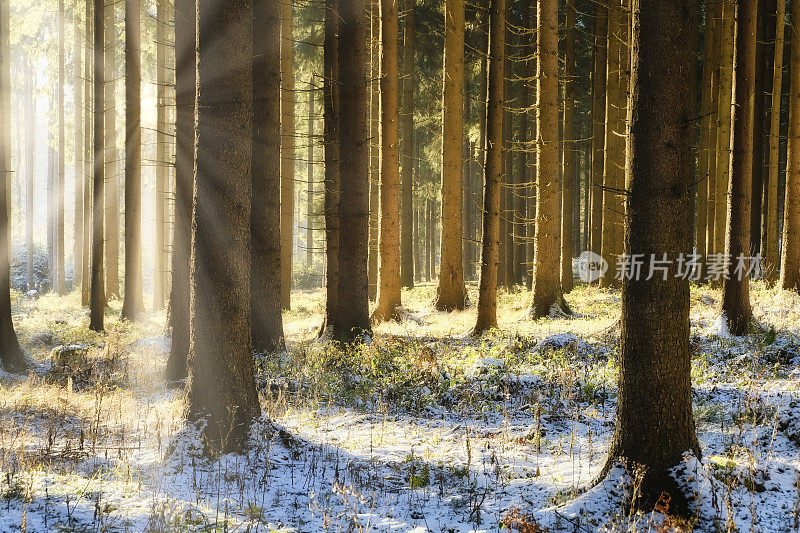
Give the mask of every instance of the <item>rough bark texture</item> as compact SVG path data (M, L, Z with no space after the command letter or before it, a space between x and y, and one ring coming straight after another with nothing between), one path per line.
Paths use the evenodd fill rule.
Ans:
M74 165L73 228L73 287L79 286L83 280L83 249L84 245L83 236L83 181L88 178L84 175L84 144L85 140L83 126L83 94L81 76L81 65L83 50L81 43L81 27L76 3L73 12L73 28L74 32L73 45L74 60L73 69L74 119L75 134L74 139Z
M56 231L56 276L54 280L56 292L60 295L66 294L65 271L65 219L64 215L65 207L65 132L64 111L66 106L64 96L65 60L65 25L64 0L59 0L58 5L58 97L58 158L57 181L57 208ZM11 139L7 139L8 144Z
M400 234L400 273L402 286L409 288L414 287L413 226L413 157L414 129L413 125L415 74L414 50L415 46L415 0L406 0L403 51L403 66L404 74L401 81L400 148L401 152L400 203L401 215Z
M250 290L250 212L251 208L253 0L199 0L197 4L198 28L197 142L196 181L194 194L191 287L191 341L188 361L187 416L190 421L205 419L203 432L209 453L233 451L245 444L250 422L259 412L251 349Z
M370 301L375 301L377 296L378 280L379 235L380 167L380 88L379 84L380 72L380 19L378 6L379 0L368 0L368 7L370 19L370 31L369 35L370 51L370 71L368 84L369 90L369 167L370 171L369 182L369 232L368 255L368 295Z
M398 97L398 9L397 0L380 0L381 36L380 73L380 105L381 125L380 148L380 209L379 232L379 283L376 308L373 314L373 319L378 321L399 318L398 309L401 303L400 256L400 228L399 201L400 197L399 154Z
M253 53L252 63L253 77L253 115L252 196L250 225L251 237L250 300L252 319L252 340L254 349L270 352L283 348L284 340L281 307L281 203L281 99L281 16L279 3L269 0L254 0Z
M442 206L441 213L442 229L438 286L434 305L436 309L449 311L464 309L467 301L462 260L462 228L463 129L464 46L465 12L463 0L445 0L445 42L443 75L442 126L442 165L441 188Z
M104 86L105 96L105 137L104 152L105 162L104 215L105 219L104 226L105 235L104 258L106 299L120 298L119 281L119 209L118 192L119 154L117 148L116 107L116 98L117 60L116 55L117 41L115 9L117 5L112 2L105 5L105 41L106 50L104 55L106 79ZM157 86L162 89L162 83ZM159 132L164 130L159 126Z
M104 66L104 0L94 0L94 76L93 89L94 111L94 125L93 140L94 148L92 235L92 258L90 298L90 329L100 332L104 330L104 312L106 303L105 295L103 265L104 255L104 226L103 222L104 208Z
M342 342L355 342L372 332L370 327L367 271L369 227L369 165L367 58L367 19L368 13L366 0L339 0L339 76L340 190L339 215L340 238L339 243L339 271L348 273L338 278L337 310L333 324L333 337Z
M323 91L325 183L324 202L326 241L326 301L325 318L320 333L323 334L335 318L337 307L338 279L339 225L338 211L339 207L339 158L338 113L339 103L338 74L338 0L325 0L323 59L324 79Z
M2 108L0 134L0 361L4 370L8 372L22 372L28 367L26 358L19 343L13 326L10 296L10 278L9 213L10 201L8 197L10 173L10 160L8 147L10 142L9 130L11 106L10 101L11 96L10 85L4 82L10 78L9 35L10 21L8 0L0 0L0 76L4 81L0 86L0 104Z
M784 290L792 290L800 293L800 97L800 40L795 32L791 38L789 118L788 151L789 155L787 164L781 261L779 287ZM800 19L800 2L791 2L791 21L796 25Z
M573 270L572 266L573 250L573 207L575 188L580 195L580 187L575 187L577 175L575 171L575 135L574 112L575 101L574 80L576 66L575 61L575 9L574 0L567 0L566 7L566 27L564 77L563 85L564 89L564 95L562 159L562 204L561 227L561 284L563 292L570 292L573 287Z
M196 33L196 0L175 0L175 33L176 67L175 75L176 117L175 130L176 136L174 226L171 260L171 287L169 307L169 324L172 342L166 368L166 378L171 381L179 381L187 376L186 362L189 350L190 318L190 266L192 210L195 162Z
M722 0L722 11L720 57L719 82L716 168L714 234L714 247L707 252L723 253L725 249L727 199L730 177L731 135L731 108L733 77L734 23L734 17L735 13L733 0Z
M561 246L559 216L559 182L558 169L559 147L558 106L558 13L556 0L539 0L537 12L537 55L538 59L537 78L538 104L537 109L537 165L536 172L537 192L533 287L533 295L530 311L532 318L547 317L554 308L569 312L562 295L560 268Z
M291 290L294 222L295 124L294 77L292 0L280 0L281 36L280 62L281 76L281 114L280 207L280 248L281 260L280 267L281 297L280 301L281 309L288 310L291 305Z
M166 75L166 31L167 27L166 14L166 0L157 0L156 63L157 85L156 91L157 99L157 121L156 143L155 214L154 286L153 305L156 310L162 309L166 301L166 276L167 270L165 249L167 241L166 226L166 192L168 187L167 180L167 139L165 133L167 128Z
M701 262L705 263L707 223L709 162L711 158L715 156L711 143L716 106L713 98L714 80L713 72L716 67L716 20L714 16L714 8L707 3L706 10L702 78L700 120L700 134L698 156L697 220L695 245L696 253L700 255Z
M781 93L783 69L783 59L785 20L785 2L779 1L776 4L776 23L773 68L769 137L769 164L767 184L764 205L766 233L763 245L764 253L764 268L767 279L770 283L775 283L778 279L780 261L778 237L778 211L777 204L778 198L780 129L781 109Z
M677 508L682 493L666 471L680 462L684 451L699 452L692 415L690 361L689 281L675 276L676 256L690 252L692 239L690 201L692 178L690 159L690 111L687 96L691 74L688 67L691 58L689 0L634 0L632 72L632 117L629 143L631 158L625 246L625 253L664 256L673 259L667 277L624 279L622 297L619 391L615 430L610 449L608 467L620 457L648 468L643 485L643 503L651 508L663 490L672 496L671 511Z
M499 242L499 218L500 182L503 136L503 95L506 0L490 0L489 15L490 19L489 42L489 68L487 89L486 132L486 149L484 173L483 227L481 257L481 265L477 317L476 324L472 331L472 335L477 336L488 330L497 327L497 282Z
M592 178L590 240L593 253L599 254L603 231L603 166L605 147L606 106L606 52L608 48L608 7L604 4L597 3L595 7L594 44L594 68L592 76Z
M135 320L143 310L141 230L141 112L140 90L141 80L140 37L140 3L136 0L125 0L125 106L126 139L125 182L124 186L125 202L124 228L125 234L125 269L124 300L121 315L124 319Z

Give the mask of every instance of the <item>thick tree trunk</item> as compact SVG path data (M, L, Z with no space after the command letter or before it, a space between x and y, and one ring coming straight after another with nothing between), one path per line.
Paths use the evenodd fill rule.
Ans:
M800 98L800 40L795 33L791 40L790 73L790 95L788 149L789 154L787 164L781 260L779 287L784 290L792 290L800 293L800 156ZM791 21L796 25L800 19L800 2L791 2Z
M537 12L537 55L539 59L537 71L537 89L539 101L537 108L537 195L533 287L533 297L529 312L533 318L547 317L554 309L570 312L562 295L560 267L561 246L559 218L559 185L558 167L559 145L558 110L558 17L557 0L539 0Z
M10 140L9 129L11 108L10 101L11 94L10 79L10 66L9 27L10 17L8 0L0 0L0 76L3 80L0 89L0 103L2 110L0 133L0 275L0 360L5 371L12 372L24 371L28 365L26 358L19 343L13 326L10 295L10 275L9 216L10 200L7 196L9 189L8 183L11 175L10 168L9 146Z
M633 277L623 280L619 388L616 424L605 472L619 457L647 468L643 483L641 504L651 509L663 490L672 496L670 510L681 511L681 492L667 470L680 463L684 451L699 452L692 415L691 388L691 353L689 341L689 281L675 275L678 256L691 251L691 214L690 111L687 97L691 75L686 67L694 52L689 46L690 18L687 0L634 0L631 121L629 144L631 159L625 246L625 253L661 257L666 255L672 262L667 275Z
M490 22L488 56L489 54L489 68L487 89L486 134L486 150L484 174L483 227L482 239L481 262L477 319L471 335L478 336L486 331L497 327L497 283L499 243L499 216L501 167L503 138L503 94L506 12L506 0L490 0L489 14Z
M156 144L155 215L154 286L153 305L156 310L162 309L165 304L166 288L166 274L167 270L165 253L167 240L166 229L166 193L168 186L167 179L167 139L165 133L167 128L166 107L166 31L167 27L166 6L167 0L157 0L157 34L156 51L157 63L156 67L157 79L157 121Z
M78 12L76 3L73 9L73 52L74 56L73 73L74 125L75 129L74 144L74 160L73 231L73 288L77 288L83 281L83 206L84 201L83 192L83 181L88 178L84 175L84 160L83 101L83 94L81 78L81 65L82 57L81 36Z
M135 320L143 311L141 224L141 103L140 96L141 74L140 27L140 3L136 0L125 0L125 113L126 149L124 194L125 194L124 228L125 234L125 269L124 300L121 315L122 319Z
M339 276L337 300L338 304L332 331L334 339L343 342L359 341L371 333L369 309L367 269L369 234L369 154L367 62L367 0L339 0L339 79L340 187L339 220L340 235L339 244L339 272L346 272L347 276Z
M339 104L338 71L338 0L325 0L323 59L324 78L323 93L325 182L324 204L326 240L326 314L320 333L323 334L333 321L337 311L339 235L339 157L338 114Z
M412 288L414 284L413 229L413 176L414 128L413 124L415 75L414 49L415 45L415 0L406 0L403 51L403 65L404 75L401 81L400 149L401 153L400 198L401 219L400 228L400 274L403 287Z
M719 82L717 143L716 166L714 238L714 248L707 252L723 253L725 248L727 197L730 179L731 129L731 111L733 68L734 34L734 0L722 0L722 11Z
M727 230L725 254L729 259L728 275L723 278L721 311L731 333L738 336L745 334L752 320L752 313L749 296L749 273L751 206L751 199L753 175L753 125L756 66L756 38L757 0L738 0L736 8L736 42L734 64L735 79L734 88L731 175L727 198Z
M400 253L400 224L399 203L400 199L398 97L398 9L397 0L380 0L381 36L380 71L380 108L381 124L380 147L380 166L379 285L377 299L377 306L373 314L373 320L379 321L400 318L398 310L401 304Z
M463 229L462 225L463 133L464 41L465 19L464 0L445 0L445 43L443 73L442 128L442 166L441 187L442 207L441 212L442 230L437 294L434 303L436 309L445 311L460 310L466 308L467 296L464 282L462 237Z
M281 181L280 196L280 253L281 309L288 310L291 306L292 261L293 253L294 210L295 132L294 69L293 44L294 45L293 29L292 0L281 0L280 5L281 29L280 67L281 71L281 93L280 97L281 109L281 158L280 177Z
M191 295L191 347L188 360L187 415L190 422L206 418L203 431L208 453L225 452L241 448L246 442L250 423L259 413L251 349L250 288L250 238L252 129L253 0L198 0L197 5L198 26L197 97L197 170L194 196Z
M175 130L176 138L174 220L171 272L171 288L169 307L169 324L172 342L165 372L167 380L180 381L187 376L186 362L189 351L190 315L190 264L192 211L195 161L196 57L196 0L175 0L175 39L176 61L175 79L176 117ZM273 262L273 276L277 268Z
M281 15L279 3L268 0L254 0L252 71L253 75L252 196L250 226L251 237L250 302L252 317L252 340L254 349L271 353L284 347L284 340L281 307L281 279L278 275L281 265L281 123Z
M574 230L573 225L573 205L577 179L577 174L575 170L575 128L574 119L575 93L574 89L575 65L575 9L574 0L567 0L566 7L566 27L564 79L564 104L562 178L561 253L561 284L563 292L570 292L573 287L573 270L572 266ZM578 186L576 195L580 196L580 187ZM579 223L577 227L579 232Z
M65 25L64 0L59 0L58 7L58 101L58 158L57 181L57 209L55 246L56 250L56 275L54 279L56 292L60 295L66 294L65 271L65 244L64 240L65 226L65 153L66 149L65 136L64 109L66 105L64 95L65 61ZM6 142L10 142L10 138Z
M780 155L779 150L780 142L781 94L783 67L784 32L785 12L785 2L778 0L776 12L776 25L773 68L770 120L769 145L769 166L764 208L766 232L764 246L764 269L767 279L771 283L775 283L778 279L781 258L779 253L778 232L778 188Z
M84 91L85 101L84 124L84 152L83 209L83 262L81 293L81 306L90 307L90 291L91 287L90 272L90 264L92 260L91 250L93 241L92 200L94 141L93 135L91 130L93 118L92 107L93 90L92 73L93 68L92 63L93 52L92 43L92 28L93 20L92 13L93 1L85 0L84 71Z
M93 83L94 119L93 143L94 149L92 235L92 259L90 298L90 329L100 332L104 330L104 312L106 304L103 267L104 253L104 180L104 83L105 79L104 68L104 0L94 0L94 79Z
M104 146L105 168L105 207L104 211L105 223L105 243L104 247L105 259L105 287L107 299L120 298L119 283L119 225L118 178L119 166L118 161L116 121L116 96L115 92L117 69L116 57L117 37L116 30L115 3L106 3L105 8L105 36L106 40L105 67L107 81L104 86L105 118L105 142ZM159 122L159 132L163 131L165 122ZM163 84L159 82L158 88L163 91ZM166 138L159 145L166 145ZM166 21L158 26L166 27ZM165 35L159 42L166 39Z

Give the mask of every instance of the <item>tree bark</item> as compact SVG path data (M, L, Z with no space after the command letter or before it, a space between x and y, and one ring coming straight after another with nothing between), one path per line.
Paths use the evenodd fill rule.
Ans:
M442 206L441 213L442 229L438 286L434 306L437 310L448 311L465 309L467 301L462 260L462 224L463 136L464 43L465 9L464 0L445 0L445 42L443 74L442 125L442 165L441 188Z
M292 0L281 0L280 5L281 29L280 67L281 71L281 158L280 177L281 181L280 198L280 253L281 309L288 310L291 306L292 261L293 253L295 149L294 68L293 46L294 44L293 29Z
M125 0L125 123L126 139L125 182L124 186L125 204L124 226L125 236L125 295L121 315L123 319L136 320L143 311L141 228L141 107L140 93L141 79L140 22L140 3L136 0Z
M106 52L104 56L106 77L104 101L106 105L105 112L105 142L104 146L105 168L105 207L104 211L105 223L105 243L104 247L105 259L105 287L107 299L120 297L119 284L119 243L118 162L116 120L116 96L115 92L117 67L116 57L117 37L116 30L115 3L106 3L105 8L105 24ZM163 89L162 83L158 83L159 89ZM165 22L158 26L167 26ZM162 142L166 147L166 139ZM166 121L158 123L165 125ZM163 131L160 125L159 132ZM160 41L166 39L165 35Z
M167 179L167 139L165 133L167 128L166 107L166 31L167 27L166 6L166 0L157 0L157 29L156 34L157 112L156 153L155 210L154 290L153 303L155 310L161 310L165 306L166 286L166 275L167 269L165 252L167 240L166 229L166 193L168 186Z
M205 419L203 433L207 452L227 452L242 448L246 441L250 423L260 412L255 384L251 347L250 282L250 239L253 70L253 0L198 0L197 5L198 24L196 186L194 191L191 295L191 345L188 362L187 415L190 421Z
M401 81L400 149L401 153L400 198L401 219L400 228L400 273L402 286L411 289L414 285L413 228L413 171L414 129L413 125L415 74L414 50L415 46L415 0L406 0L406 9L404 30L403 55L403 65L404 75Z
M781 264L779 282L780 289L800 292L800 156L800 101L798 97L800 93L800 40L795 32L791 40L790 73L790 95L788 147L788 156L784 205L784 218L783 222ZM791 2L791 21L796 25L800 19L800 2Z
M734 55L734 70L735 74L733 107L732 154L727 209L727 230L725 254L729 259L728 275L723 278L722 289L723 294L721 311L731 333L738 336L745 334L752 320L752 313L749 296L749 264L750 248L751 198L753 178L753 134L756 64L756 36L757 0L738 0L736 7L736 43ZM740 270L744 264L745 271Z
M314 170L314 95L313 78L309 82L309 89L307 106L308 110L307 121L307 155L306 168L307 172L306 191L306 265L310 272L313 268L313 252L314 248L313 235L314 231L313 224L313 210L314 188L313 176Z
M761 247L762 203L763 189L765 181L764 172L764 147L765 97L764 93L766 70L765 60L766 18L766 0L758 0L755 45L755 73L753 133L751 215L749 230L750 234L750 256L759 255Z
M690 112L687 97L691 75L687 67L694 52L689 45L690 17L687 0L634 0L633 27L631 122L629 141L631 160L625 245L625 253L670 258L672 262L667 275L633 277L623 280L619 388L616 424L605 472L620 458L647 468L642 485L642 504L651 508L664 490L672 497L670 510L680 510L681 491L667 470L680 463L684 452L700 453L692 416L689 281L676 275L676 258L691 251L691 215Z
M481 262L477 319L471 334L476 337L497 326L497 281L499 250L499 214L500 187L503 135L503 114L504 96L503 91L506 19L506 0L490 0L489 15L490 23L488 52L489 58L489 68L487 88L486 133L486 150L484 172L483 229L482 237Z
M104 68L104 0L94 0L94 76L93 89L94 111L94 149L92 239L92 264L90 298L90 329L99 332L104 330L104 312L106 303L103 268L104 252L104 191L105 187L104 178L104 83L105 79Z
M556 0L539 0L537 12L537 55L539 59L537 71L537 89L539 101L537 108L537 194L533 286L533 297L529 312L534 319L547 316L556 308L568 313L568 308L562 294L560 267L561 243L559 221L559 187L558 167L559 145L558 110L558 4Z
M764 247L764 269L768 282L774 283L778 280L781 258L779 253L778 238L778 207L777 209L780 154L779 152L780 140L781 96L783 65L783 59L785 16L785 2L779 0L776 4L776 27L774 51L770 120L769 145L769 166L764 210L765 214L766 236Z
M562 169L562 205L561 228L561 284L563 292L570 292L573 287L573 270L572 266L573 248L573 204L575 192L576 175L575 168L575 135L574 112L575 102L574 79L576 66L575 61L575 9L574 0L567 0L566 7L566 29L564 79L563 83L564 91L564 115L562 152L563 156ZM576 193L581 194L579 185Z
M76 1L73 11L73 52L74 56L73 73L74 125L75 129L74 144L74 160L73 233L73 287L77 288L83 281L83 206L84 201L83 192L83 181L88 178L84 175L84 149L83 112L83 91L81 85L81 71L82 51L79 19Z
M86 105L84 115L84 131L85 139L84 148L83 213L83 264L81 292L81 307L90 307L91 282L90 277L90 264L92 260L93 228L92 213L93 209L92 205L93 168L94 161L93 157L94 141L91 129L94 116L92 112L93 85L92 76L92 65L93 49L92 30L93 20L92 13L93 1L85 0L85 20L84 53L85 57L84 68L84 92Z
M348 274L338 278L337 310L333 324L333 338L341 342L356 342L371 334L369 307L367 270L369 233L369 165L367 57L367 0L340 0L339 5L339 128L340 138L339 270Z
M716 176L714 235L714 248L708 252L723 253L725 249L727 194L729 189L730 175L731 135L731 110L734 42L734 5L733 0L722 0L722 19L721 32L718 110L717 149L716 160Z
M369 114L370 118L369 129L370 178L369 185L369 234L368 257L368 295L370 301L375 301L377 297L378 281L379 236L380 166L380 96L379 92L380 62L380 19L378 7L380 0L369 0L370 26L370 77L368 82L369 90Z
M709 7L713 28L713 51L711 57L711 79L708 140L708 162L706 196L706 216L705 253L710 254L715 252L715 232L717 201L717 142L719 123L719 116L718 112L720 89L720 64L722 56L721 46L723 25L722 20L722 2L712 2Z
M56 292L60 295L66 295L65 270L65 244L64 240L65 226L65 155L66 147L65 142L64 111L66 106L64 96L65 60L65 25L64 0L59 0L58 7L58 99L58 158L57 181L57 203L56 236L55 244L56 248L56 275L54 280Z

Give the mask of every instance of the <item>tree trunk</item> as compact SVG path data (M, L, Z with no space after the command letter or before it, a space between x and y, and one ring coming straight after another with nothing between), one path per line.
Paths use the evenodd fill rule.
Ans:
M281 13L279 3L268 0L254 0L252 73L253 71L253 110L252 195L250 225L251 238L250 299L252 318L252 340L254 349L271 353L284 347L283 324L281 310L281 278L276 274L281 271L281 123Z
M800 153L800 101L798 97L800 93L800 39L794 34L791 40L790 73L790 95L788 147L788 156L784 205L784 218L783 222L781 264L779 282L779 287L784 290L791 290L800 293L800 157L796 156ZM791 19L794 25L800 20L800 2L791 2Z
M172 273L169 320L172 342L165 372L167 380L180 381L187 376L186 362L189 351L190 321L190 258L192 231L191 227L195 163L196 55L196 0L175 0L175 38L176 60L175 82L176 114L175 132L176 138L174 220L171 273ZM273 273L278 269L273 261ZM254 233L252 239L257 239Z
M401 304L399 191L400 187L399 163L398 88L398 10L397 0L380 0L381 37L380 70L380 111L381 121L380 150L380 174L379 275L378 302L373 314L373 321L400 319L398 309Z
M558 167L559 145L558 110L558 33L557 0L539 0L537 12L537 55L539 59L537 71L537 89L539 101L537 108L537 193L533 287L533 297L529 312L534 319L547 316L556 308L566 312L570 312L562 295L560 268L561 243L559 221L559 200Z
M489 58L489 68L487 88L486 149L484 175L483 226L477 320L471 334L476 337L497 326L497 282L500 234L499 229L500 186L503 136L503 91L506 19L506 0L490 0L489 14L490 22L488 54Z
M281 260L280 267L281 297L280 301L281 309L288 310L291 306L291 292L294 220L295 130L294 67L293 47L294 43L293 28L292 0L284 0L280 2L281 32L280 64L281 74L281 94L280 98L281 108L281 147L280 174L281 178L280 195L280 248Z
M749 297L749 273L751 206L751 198L753 178L753 130L756 65L756 36L757 0L738 0L736 7L736 45L734 55L734 65L735 79L734 86L733 116L731 176L728 190L727 217L727 230L725 254L729 259L728 275L723 278L722 289L723 294L721 311L731 333L737 337L745 334L752 320L752 313Z
M29 366L18 340L13 326L10 294L10 276L9 215L10 201L8 197L10 173L9 145L11 141L9 131L11 107L10 100L11 95L10 78L10 48L9 43L10 17L8 0L0 0L0 76L3 80L0 90L0 102L2 106L2 127L0 127L0 176L2 180L0 184L0 361L7 372L22 372Z
M413 230L413 171L414 129L413 125L415 74L414 66L415 28L415 0L406 0L403 51L403 65L404 75L401 81L401 105L400 126L401 134L400 139L401 161L400 207L401 211L400 236L400 274L403 287L412 288L414 283Z
M692 415L689 281L676 275L677 257L691 251L691 174L689 135L691 113L687 97L691 75L686 67L694 53L690 46L690 15L687 0L635 0L633 32L631 122L629 142L631 160L625 245L625 253L672 259L667 275L633 277L623 280L619 388L616 424L605 472L620 458L648 468L643 481L641 507L651 509L663 491L671 495L670 511L685 508L678 485L667 470L680 463L684 452L699 452Z
M90 307L91 282L90 277L90 264L92 260L93 229L92 212L92 190L94 175L93 160L94 138L91 130L94 117L92 110L93 87L92 76L92 59L93 55L92 40L92 26L93 22L92 11L93 1L85 0L84 71L84 92L86 105L84 115L84 154L83 207L83 262L81 293L81 307Z
M325 0L323 59L324 78L323 93L325 183L324 201L326 242L326 314L320 333L324 334L327 328L332 324L337 311L339 235L339 146L338 123L339 96L338 83L338 0Z
M73 229L73 288L80 286L83 280L82 276L83 268L83 205L84 201L83 192L83 182L86 177L84 173L84 152L83 145L84 141L83 120L83 93L81 85L81 67L82 53L80 27L77 6L77 1L73 10L73 28L74 32L73 43L74 62L73 69L74 125L75 129L74 144L74 191L73 218L74 222Z
M160 310L165 306L166 286L166 273L167 269L165 252L167 240L166 229L166 193L168 186L167 179L167 141L165 133L167 128L166 109L166 31L167 27L166 6L167 0L157 0L157 35L156 49L157 63L156 67L157 79L157 121L156 146L155 212L154 289L153 304L155 309Z
M718 113L720 89L720 65L722 54L720 49L722 38L722 2L712 2L708 8L711 14L707 16L712 20L713 32L712 51L710 63L711 75L710 103L708 113L709 123L708 138L708 162L706 196L706 219L705 250L706 254L714 253L716 213L717 205L717 142L719 123L719 117Z
M734 0L722 0L722 11L719 82L717 143L716 166L714 240L713 250L708 250L709 253L723 253L725 249L727 194L729 187L730 176L731 134L731 112L734 36Z
M765 214L766 236L764 247L764 269L768 281L773 284L778 280L779 268L781 260L778 243L778 210L777 206L780 156L779 152L780 140L781 96L783 65L785 2L778 0L776 12L776 24L770 118L769 147L769 165L765 203Z
M135 320L143 311L141 228L141 103L140 96L141 74L140 27L140 3L135 0L125 0L125 113L126 149L124 194L125 198L124 226L125 250L125 295L121 315L122 319Z
M719 4L707 2L706 8L701 97L701 108L700 113L701 119L698 158L698 175L696 238L695 242L696 252L700 257L701 264L705 263L708 214L708 209L714 205L708 202L710 171L710 161L715 158L715 139L713 126L715 122L716 109L714 96L715 84L714 72L717 66L718 31L716 13Z
M763 189L765 181L764 174L764 137L765 107L764 96L766 69L765 60L766 16L765 12L766 0L758 0L755 45L755 79L753 119L752 182L750 232L750 256L757 256L760 252L761 247L762 203Z
M525 258L526 262L526 289L531 292L533 287L535 220L536 216L536 187L535 174L536 164L535 144L537 127L535 112L525 113L525 120L532 120L528 127L529 135L528 142L533 148L528 148L532 153L527 156L527 162L526 173L529 184L526 188L526 232L528 239ZM526 54L529 59L526 69L526 91L530 91L529 86L533 84L534 95L528 97L528 106L537 104L538 94L538 88L535 81L536 67L538 61L536 57L535 42L536 11L537 7L536 2L529 2L526 12L526 27L530 34L525 38Z
M369 188L369 234L368 257L368 294L370 302L376 300L378 286L379 228L380 148L380 96L379 92L380 62L380 20L378 8L380 0L368 0L370 17L370 77L368 82L369 90L369 111L370 115L369 132L370 175Z
M64 218L65 204L65 155L66 147L65 143L64 110L66 105L64 97L65 57L65 25L64 0L59 0L58 7L58 101L58 158L57 181L57 203L56 236L55 244L56 248L56 275L54 279L56 291L60 296L66 294L65 271L65 244L64 240L65 226ZM10 138L6 142L10 142Z
M35 161L36 133L35 116L36 118L35 77L29 59L26 63L26 98L27 102L26 131L26 213L26 255L27 261L26 268L27 290L34 290L33 261L34 250L33 245L34 210Z
M105 287L107 299L119 298L119 247L118 162L116 120L116 96L115 92L117 69L116 57L117 37L116 30L115 3L106 3L105 8L105 36L106 40L105 67L107 78L104 88L105 93L104 100L106 104L104 153L105 157L105 207L104 211L105 221ZM166 121L160 121L159 132L163 131ZM159 81L158 88L163 91L163 84ZM165 35L159 39L159 44L166 39ZM167 22L162 22L158 27L165 27ZM166 146L166 138L159 145Z
M348 274L339 277L337 300L338 304L332 331L334 339L343 342L356 342L370 334L367 268L369 235L369 164L367 58L367 25L365 19L367 0L339 0L339 79L340 187L339 220L340 235L339 244L339 270Z
M90 329L99 332L104 330L104 312L106 304L103 267L104 253L104 226L103 222L104 208L104 93L105 76L104 71L104 0L94 0L94 76L93 89L94 111L94 129L93 133L94 145L92 236L92 260L90 298Z
M564 79L564 116L563 129L562 198L561 235L561 285L564 292L570 292L573 287L573 270L572 266L573 248L573 212L574 192L576 180L575 163L575 131L574 116L575 96L574 92L575 62L575 11L574 0L567 0L566 7L566 29ZM580 187L577 187L577 193L580 194Z
M252 129L253 0L198 0L197 5L198 26L197 97L197 170L194 196L191 295L191 345L188 362L187 413L189 421L206 420L203 432L207 453L226 452L242 448L246 441L250 423L260 412L255 384L251 347L250 282L250 238Z
M425 219L425 277L426 281L431 281L433 270L433 201L430 199L425 199L425 206L426 212Z
M313 252L314 248L313 235L313 207L314 185L313 181L314 161L314 95L313 80L309 81L307 128L307 157L306 168L307 172L306 195L306 265L310 272L313 268Z
M438 286L434 306L437 310L448 311L465 309L467 300L462 259L462 228L463 133L464 41L465 19L464 0L445 0L445 43L443 73L442 126L442 165L441 188L442 206L441 213L442 229Z

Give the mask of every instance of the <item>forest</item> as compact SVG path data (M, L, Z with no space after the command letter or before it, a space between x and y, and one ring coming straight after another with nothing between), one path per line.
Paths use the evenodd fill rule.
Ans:
M800 532L800 32L799 0L0 0L0 533L13 532L670 532Z

